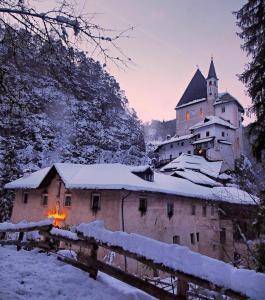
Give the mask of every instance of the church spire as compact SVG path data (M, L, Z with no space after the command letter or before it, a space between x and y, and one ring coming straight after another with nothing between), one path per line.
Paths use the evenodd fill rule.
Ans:
M211 61L209 70L207 78L208 79L212 78L218 80L215 69L213 61L213 57L211 57Z
M210 102L214 101L218 96L218 80L215 69L213 61L213 58L211 58L211 61L209 70L208 75L206 80L207 82L207 97Z

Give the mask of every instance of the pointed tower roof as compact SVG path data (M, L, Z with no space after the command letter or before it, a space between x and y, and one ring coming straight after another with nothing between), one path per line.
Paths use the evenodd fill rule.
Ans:
M211 61L209 70L208 74L207 79L214 78L218 80L215 69L213 61L213 58L211 58Z
M199 69L198 68L186 89L177 105L177 107L190 102L194 100L199 99L206 98L207 96L207 85L205 77L203 75Z

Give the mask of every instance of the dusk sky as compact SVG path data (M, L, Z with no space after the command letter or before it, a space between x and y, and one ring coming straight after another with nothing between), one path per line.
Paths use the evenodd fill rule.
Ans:
M153 119L166 120L175 118L175 107L177 103L196 70L196 65L198 65L203 74L207 75L211 56L213 56L219 83L219 92L228 91L240 101L244 107L250 106L250 100L245 94L245 87L238 79L236 75L242 72L247 61L246 54L239 48L242 42L236 34L238 30L235 17L232 12L242 7L244 1L238 0L165 0L79 0L75 2L83 13L99 13L94 21L106 27L117 29L124 29L131 26L136 28L130 33L131 38L120 41L119 45L126 54L133 59L134 64L125 70L121 70L112 65L108 66L108 71L117 79L128 98L131 107L135 109L139 117L144 121L149 121ZM54 1L42 1L47 8L47 3L54 3ZM246 120L245 124L250 121Z

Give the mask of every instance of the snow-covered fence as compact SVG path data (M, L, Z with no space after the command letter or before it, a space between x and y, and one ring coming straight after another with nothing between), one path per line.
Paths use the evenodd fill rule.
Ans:
M47 240L66 242L81 247L91 249L90 256L86 257L86 264L80 262L76 260L64 257L59 258L67 263L72 265L89 273L91 277L96 279L98 270L126 283L142 290L159 299L187 299L189 295L189 285L198 286L206 289L212 292L217 292L235 299L264 299L265 291L265 275L252 270L240 269L235 268L229 264L223 262L200 254L189 250L187 247L163 243L137 234L130 234L123 232L115 232L105 229L102 222L97 221L87 224L81 224L72 229L76 232L55 228L49 223L29 223L28 225L14 224L4 225L0 223L0 232L11 230L12 232L17 231L30 231L30 227L36 230L36 225L40 233ZM97 256L97 249L101 247L133 259L144 264L154 269L160 270L178 278L177 296L141 278L99 260Z
M16 245L18 251L23 247L27 247L31 248L35 247L46 248L48 249L49 247L45 242L41 241L29 240L31 241L23 241L25 232L30 232L42 230L50 230L52 227L53 220L49 219L45 220L36 222L27 222L25 221L15 224L8 222L0 223L0 238L4 238L0 240L0 245ZM11 240L5 239L5 237L7 233L18 233L18 239L13 239Z

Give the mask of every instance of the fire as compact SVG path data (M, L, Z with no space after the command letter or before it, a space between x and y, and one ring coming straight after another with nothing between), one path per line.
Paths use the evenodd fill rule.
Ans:
M63 222L66 218L66 214L62 212L63 213L56 212L56 210L52 210L54 211L48 211L48 218L52 218L54 219L53 224L55 226L56 226L60 227L62 220Z

